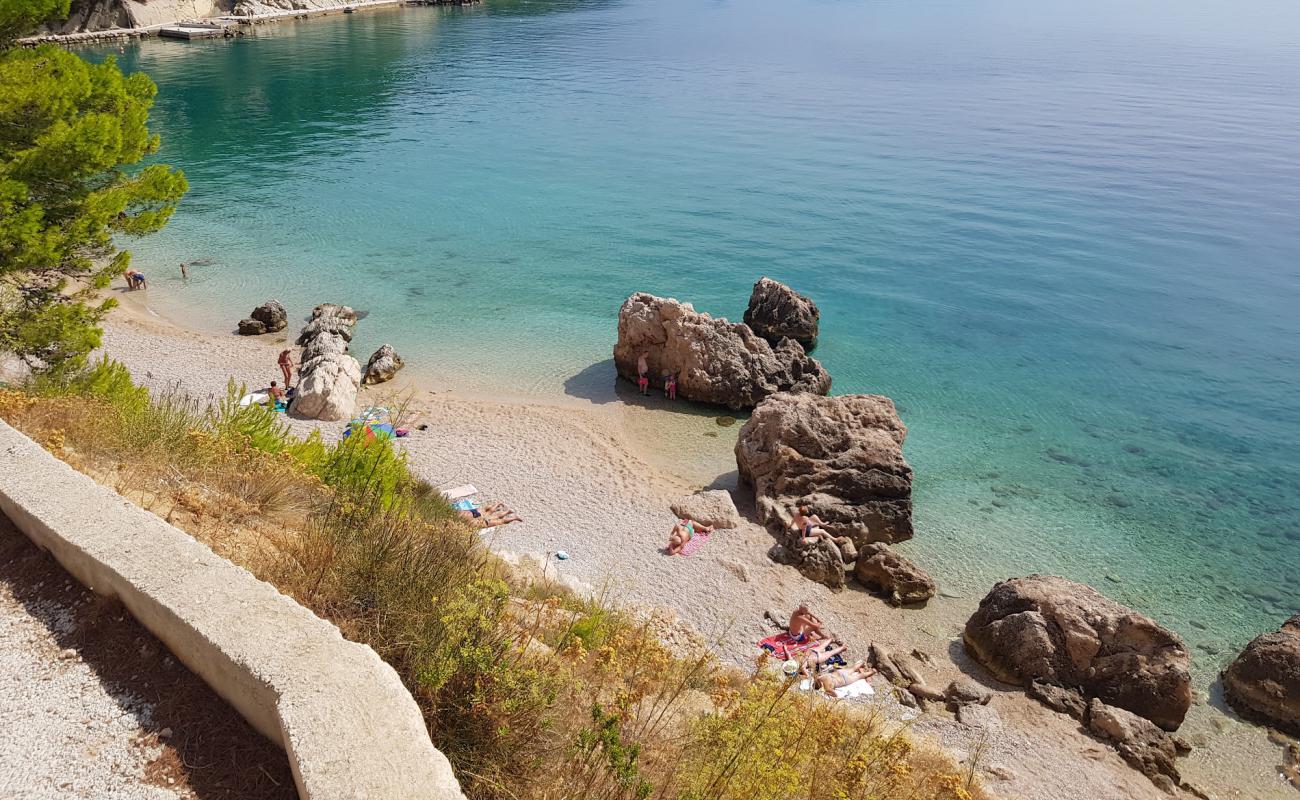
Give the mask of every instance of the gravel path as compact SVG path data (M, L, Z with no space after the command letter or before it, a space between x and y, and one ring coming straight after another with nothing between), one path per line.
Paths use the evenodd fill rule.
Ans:
M115 800L223 800L245 798L287 800L297 796L284 752L255 732L195 676L181 665L116 602L97 597L79 584L0 516L0 799L17 800L44 798L111 798Z

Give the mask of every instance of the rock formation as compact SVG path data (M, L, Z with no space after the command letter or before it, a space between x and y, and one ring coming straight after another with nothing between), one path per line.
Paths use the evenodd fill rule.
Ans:
M619 374L635 382L638 375L638 358L644 353L651 382L660 385L665 375L676 374L679 398L725 406L732 409L746 409L779 392L827 394L832 381L819 362L809 357L795 341L784 341L774 347L746 326L695 311L690 304L641 293L630 296L620 308L614 359Z
M1105 704L1094 697L1087 707L1087 725L1090 732L1113 745L1124 760L1144 774L1163 790L1172 794L1182 782L1175 761L1180 752L1186 752L1186 746L1174 737L1148 720L1131 712Z
M739 526L741 519L730 493L724 490L703 491L680 498L670 505L671 512L680 518L687 518L720 529L733 529Z
M256 319L251 318L247 318L240 321L237 326L237 330L238 334L244 336L261 335L268 332L264 323Z
M1182 638L1149 618L1111 600L1090 587L1056 576L1033 575L998 583L984 599L965 627L965 650L1001 680L1030 687L1034 682L1052 685L1136 713L1168 731L1178 729L1191 703L1190 656Z
M907 432L889 398L876 395L817 396L805 394L780 394L763 402L741 429L735 451L740 477L755 488L759 517L782 542L790 536L791 506L807 505L833 537L847 536L860 548L872 542L899 542L912 537L911 468L903 458L902 445Z
M743 320L753 331L773 344L778 344L783 337L793 339L806 349L810 349L815 345L818 334L820 312L813 301L782 283L763 277L754 286Z
M302 330L297 341L303 348L298 387L289 410L295 415L324 420L346 420L356 415L356 398L362 377L359 363L347 353L356 317L350 308L327 304L314 310L312 318Z
M262 322L268 332L276 332L284 329L288 323L288 317L285 307L277 300L269 300L253 310L250 315L251 319Z
M392 379L398 370L403 368L404 362L391 345L384 344L374 352L368 361L364 372L363 383L368 384L375 384L385 382Z
M911 561L893 551L882 543L868 543L859 550L854 569L856 579L868 588L882 593L892 605L909 605L925 602L936 594L937 588L933 579Z
M1253 639L1221 675L1227 701L1244 716L1273 725L1296 736L1300 736L1300 613L1284 623L1278 631L1263 634Z

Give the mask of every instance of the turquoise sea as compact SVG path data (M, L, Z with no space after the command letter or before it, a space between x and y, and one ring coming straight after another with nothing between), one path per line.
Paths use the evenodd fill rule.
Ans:
M1083 580L1175 627L1195 645L1202 679L1248 639L1300 609L1300 6L1264 0L1174 0L1080 3L1057 0L694 0L491 1L471 9L393 9L262 26L240 40L128 44L119 60L157 80L161 159L185 168L193 189L165 233L131 245L151 281L151 304L182 310L188 324L223 332L268 296L302 309L328 298L368 310L356 350L386 341L447 384L497 385L513 394L613 399L610 355L619 303L635 289L675 296L738 319L754 279L768 274L814 296L824 312L819 357L834 376L834 392L879 392L895 397L911 432L906 451L916 470L917 539L905 546L954 591L975 598L1002 577L1047 570ZM182 285L177 262L212 258Z

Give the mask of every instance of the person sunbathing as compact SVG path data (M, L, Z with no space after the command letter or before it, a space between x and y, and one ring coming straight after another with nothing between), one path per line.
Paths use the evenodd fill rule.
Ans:
M814 545L820 540L828 541L842 548L847 544L851 543L851 539L845 536L835 537L828 533L824 527L825 523L815 514L811 514L809 506L804 505L792 509L792 526L800 536L800 543L804 545Z
M787 629L790 635L801 641L832 638L825 630L823 622L809 610L807 604L801 604L791 615Z
M800 662L799 674L809 676L815 676L822 666L847 650L847 646L837 642L833 642L825 648L814 648L795 655L795 659Z
M670 532L666 554L673 555L680 553L687 543L698 533L712 533L715 528L687 519L681 519L675 524Z
M485 528L523 521L516 513L501 502L497 502L486 505L481 509L462 510L458 512L467 522L476 527Z
M836 669L819 676L815 679L818 687L829 695L835 696L835 690L852 684L860 680L870 678L876 671L866 666L865 662L860 661L851 666Z

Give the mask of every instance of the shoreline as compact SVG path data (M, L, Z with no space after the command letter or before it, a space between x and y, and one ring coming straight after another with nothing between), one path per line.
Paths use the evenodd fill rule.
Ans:
M629 420L663 418L653 403L630 407L620 402L474 396L406 370L392 382L362 389L358 403L386 404L404 394L430 429L400 441L415 472L439 487L474 482L484 498L505 501L526 521L497 530L486 543L496 551L536 558L577 586L626 606L668 608L707 639L715 640L720 660L744 667L759 653L753 643L766 634L762 611L810 602L846 640L854 657L864 657L871 641L895 651L923 650L936 661L926 680L940 686L963 674L992 689L1000 725L988 730L962 725L945 714L919 714L900 705L879 676L871 704L885 715L939 741L959 759L980 751L984 783L995 793L1025 798L1167 797L1109 748L1082 733L1072 719L1048 711L1016 688L996 684L967 658L960 642L961 627L980 598L942 594L923 609L897 609L854 587L837 594L765 558L772 537L752 521L713 537L694 557L670 559L659 552L673 519L668 500L708 485L734 490L734 463L715 462L711 484L679 473L658 461L629 426ZM156 390L178 385L198 397L223 395L228 378L254 386L276 377L275 355L294 330L258 337L221 336L188 330L147 307L147 296L128 293L106 323L103 351L126 364L138 381ZM1262 729L1246 725L1218 710L1222 703L1199 696L1181 733L1197 747L1179 764L1190 781L1221 797L1286 797L1291 790L1261 767L1278 760ZM317 431L337 439L343 424L285 419L296 432ZM736 496L741 514L752 520L752 497ZM719 430L718 445L734 441L735 426ZM572 557L561 563L550 556L563 549Z
M246 16L224 15L201 18L197 20L181 19L132 28L113 28L91 31L81 31L65 34L44 34L18 39L19 46L34 47L43 44L74 45L156 37L161 29L189 22L215 23L237 31L240 27L284 20L343 14L396 6L446 6L465 7L479 4L483 0L359 0L330 6L268 12Z

